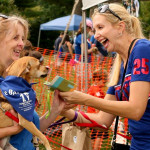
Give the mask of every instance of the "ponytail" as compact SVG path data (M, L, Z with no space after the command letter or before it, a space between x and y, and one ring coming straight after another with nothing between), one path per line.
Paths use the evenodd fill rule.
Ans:
M134 17L136 16L131 16L131 22L134 36L137 38L145 38L142 32L142 29L141 24L138 18Z

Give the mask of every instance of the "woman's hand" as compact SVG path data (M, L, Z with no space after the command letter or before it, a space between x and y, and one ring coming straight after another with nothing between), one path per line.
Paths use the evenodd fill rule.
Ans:
M18 122L13 121L13 125L9 127L1 128L0 129L0 138L5 138L3 137L14 135L20 133L23 129L24 128L17 123ZM8 111L16 117L18 117L16 112L13 110Z
M61 98L65 100L65 102L72 103L72 104L76 104L85 105L87 100L92 99L89 97L93 97L88 94L83 93L75 90L76 91L70 92L60 92L59 94Z
M14 130L14 134L17 134L21 132L24 128L17 123L17 122L13 120L14 127L13 125ZM10 113L16 117L18 117L18 115L14 110L10 110Z
M70 104L65 101L64 100L62 97L61 98L59 94L61 93L57 90L55 90L54 95L52 106L51 113L53 112L54 113L60 114L64 112L64 111L68 111L67 110L72 108L78 105L73 104Z

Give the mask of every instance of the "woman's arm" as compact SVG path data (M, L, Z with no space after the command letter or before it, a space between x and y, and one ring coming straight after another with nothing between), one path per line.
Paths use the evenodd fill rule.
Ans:
M59 112L54 112L54 114L52 110L48 118L46 120L46 116L48 112L47 112L42 116L40 118L40 128L41 132L44 132L55 120L59 114Z
M63 99L58 100L57 95L58 91L57 90L54 94L53 102L50 114L47 119L45 118L48 112L47 112L42 116L40 118L40 130L43 132L54 122L57 117L61 112L65 105L65 102L61 100Z
M0 128L0 138L4 138L4 137L13 135L17 134L23 130L23 127L19 125L19 124L14 121L13 120L14 126L4 128ZM17 117L17 113L13 110L10 110L10 113L14 115L16 117Z
M126 117L131 119L138 120L142 117L144 113L146 108L150 90L150 84L149 82L137 81L136 82L132 82L130 85L130 90L129 101L113 101L110 97L104 100L96 97L90 96L92 95L85 94L81 92L76 91L72 92L60 92L60 96L66 99L67 102L77 104L85 105L90 106L108 113L116 115L123 117Z
M58 99L58 95L59 91L57 89L54 94L53 101L50 114L47 119L45 118L48 112L47 112L41 117L40 118L40 130L43 132L53 123L63 110L64 111L65 111L76 106L75 104L67 104L63 99L59 98Z
M106 113L102 111L98 112L100 113L86 113L86 115L88 115L90 119L91 119L97 122L98 124L103 125L104 125L109 128L111 125L115 117L114 115ZM69 119L70 120L72 120L73 119L75 115L75 111L71 109L67 111L66 111L60 114L62 115ZM78 112L78 116L75 122L78 123L90 123L90 121L84 118L80 113L81 112ZM116 100L116 97L114 95L107 94L105 97L105 100L110 99L114 100L112 101ZM104 129L101 129L101 131L104 131Z
M90 54L93 52L93 48L91 48L87 50L87 53ZM85 54L84 48L84 44L81 44L81 50L83 46L83 54Z
M4 128L0 128L0 138L4 138L4 137L13 135L17 134L22 131L23 128L22 127L18 125L14 125L14 126Z
M73 57L73 55L72 44L69 42L67 42L68 49L72 57Z

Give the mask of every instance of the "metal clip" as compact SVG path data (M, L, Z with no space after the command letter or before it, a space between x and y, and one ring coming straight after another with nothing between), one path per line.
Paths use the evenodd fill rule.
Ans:
M3 108L2 107L0 102L0 109L4 112L5 112L7 111Z

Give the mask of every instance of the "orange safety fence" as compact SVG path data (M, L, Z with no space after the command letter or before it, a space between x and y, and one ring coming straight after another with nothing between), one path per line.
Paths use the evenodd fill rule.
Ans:
M74 63L74 60L71 64L67 59L67 56L64 57L63 60L59 58L59 54L55 53L54 54L54 50L52 50L40 48L35 47L34 50L36 50L42 53L44 58L44 62L46 66L47 65L52 69L50 74L51 75L44 79L35 80L34 82L38 82L38 84L35 84L33 87L36 92L37 96L37 100L39 101L39 105L35 108L40 117L41 116L48 110L47 103L47 96L48 91L47 86L43 84L45 81L49 81L49 82L57 75L64 77L64 78L73 82L77 85L75 89L85 92L85 79L84 81L85 76L82 77L81 71L84 75L85 70L85 65L83 65L83 69L81 69L81 64L80 62ZM107 90L107 86L106 85L108 76L113 62L113 58L112 56L104 57L103 59L94 55L92 55L91 60L91 62L87 64L88 68L88 88L93 84L95 80L94 78L95 73L98 69L100 66L102 71L100 73L101 78L99 79L103 82L101 82L101 89L105 95ZM92 144L92 148L96 150L109 150L111 146L112 137L113 133L113 125L112 124L111 129L112 129L107 132L100 132L99 130L95 129L89 128L89 131L91 135ZM62 131L62 127L61 125L57 125L57 126L47 129L45 133L52 141L50 141L50 145L51 145L53 149L58 150L62 149L60 148L62 147L58 144L61 144ZM119 122L119 131L125 134L128 132L128 120L125 118L121 118ZM121 136L117 135L117 140L126 144L127 140ZM83 110L81 111L87 112L88 107L86 106L79 106L78 109ZM52 103L53 93L54 92L50 92L50 103ZM62 116L58 116L56 120L60 118ZM40 148L44 150L44 147ZM98 110L95 111L98 112ZM56 142L51 142L54 141Z

